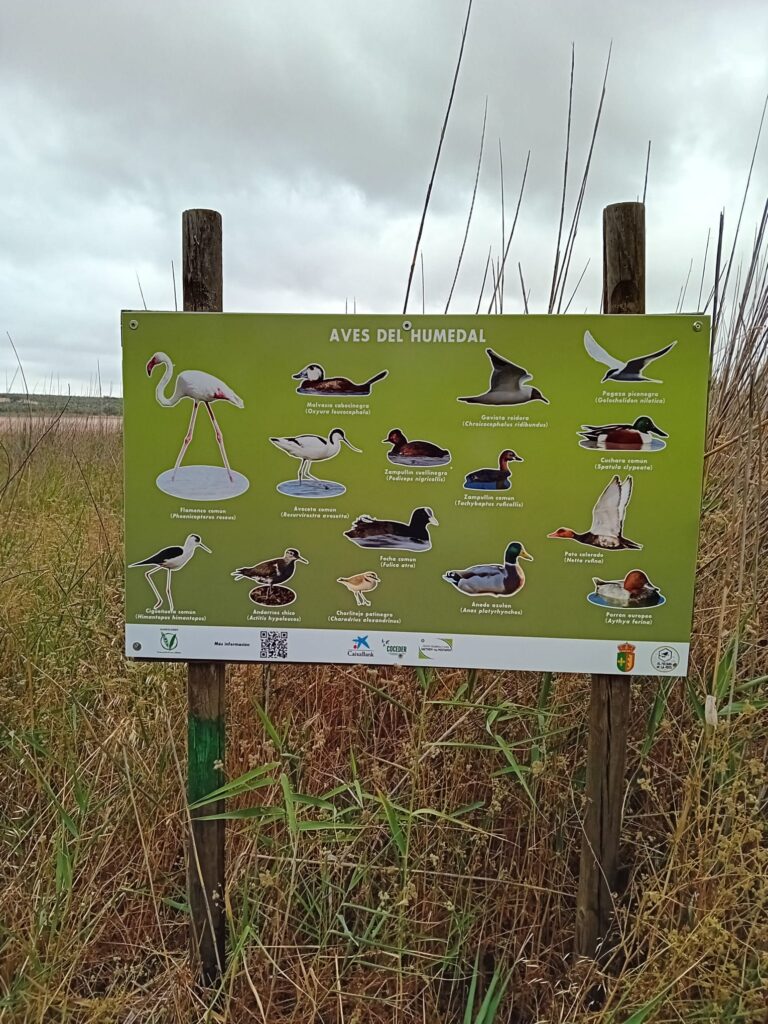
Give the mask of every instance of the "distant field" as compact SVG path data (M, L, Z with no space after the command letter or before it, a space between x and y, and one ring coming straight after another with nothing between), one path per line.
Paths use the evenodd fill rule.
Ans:
M95 396L76 396L37 394L5 393L0 395L0 416L54 415L63 412L68 416L122 416L122 399L117 397Z

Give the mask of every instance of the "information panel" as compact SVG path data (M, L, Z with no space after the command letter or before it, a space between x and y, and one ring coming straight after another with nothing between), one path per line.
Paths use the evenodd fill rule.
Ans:
M369 316L161 313L138 311L123 314L126 503L126 651L132 658L323 662L683 675L688 662L700 509L709 364L709 321L703 316Z

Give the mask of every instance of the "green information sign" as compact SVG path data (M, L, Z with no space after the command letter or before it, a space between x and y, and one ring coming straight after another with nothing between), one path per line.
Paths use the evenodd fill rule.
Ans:
M702 478L709 362L709 322L697 316L372 316L139 313L123 314L126 498L126 648L129 656L145 658L431 665L587 672L683 675L688 662Z

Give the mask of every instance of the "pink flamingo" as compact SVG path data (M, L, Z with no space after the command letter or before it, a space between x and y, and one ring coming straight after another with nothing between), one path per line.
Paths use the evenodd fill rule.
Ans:
M174 367L168 355L162 352L156 352L145 366L149 377L157 365L165 365L165 371L156 388L156 400L163 407L173 407L183 399L188 398L194 403L188 428L176 461L171 479L174 478L193 436L199 404L204 404L211 421L222 458L230 480L234 480L224 445L223 436L211 406L212 402L221 400L229 402L238 408L244 408L243 400L230 388L219 379L208 373L196 370L184 370L177 375L174 390L170 397L165 396L165 389L172 376Z

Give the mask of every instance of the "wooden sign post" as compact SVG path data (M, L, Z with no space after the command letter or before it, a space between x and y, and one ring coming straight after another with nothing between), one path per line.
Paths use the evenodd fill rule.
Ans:
M607 937L613 904L622 813L627 735L630 707L630 679L622 676L593 675L591 685L586 783L586 798L576 915L575 950L579 956L594 957ZM610 314L640 314L645 312L645 209L641 202L608 205L603 211L603 312Z
M224 821L199 821L196 816L223 813L224 801L207 804L201 811L192 812L187 847L187 887L190 916L191 956L204 984L212 984L222 975L225 959L225 893ZM225 664L220 662L191 662L188 666L188 799L190 805L223 785L223 765L225 750ZM222 219L217 211L199 209L184 211L182 218L183 306L184 312L221 312L223 308Z

